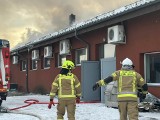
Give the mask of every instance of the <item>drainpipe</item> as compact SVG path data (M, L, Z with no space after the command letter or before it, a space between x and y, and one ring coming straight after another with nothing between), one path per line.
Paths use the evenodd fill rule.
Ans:
M26 60L26 92L29 93L29 88L28 84L29 78L29 65L28 67L29 63L29 53L33 46L34 45L29 45L28 47L27 45L28 51L28 52Z
M29 66L29 47L28 50L26 61L26 92L29 93L28 82L28 78L29 68L28 64Z
M87 48L87 59L89 62L90 58L90 44L86 41L82 39L77 36L77 31L75 26L75 37L79 40L85 44L86 44Z

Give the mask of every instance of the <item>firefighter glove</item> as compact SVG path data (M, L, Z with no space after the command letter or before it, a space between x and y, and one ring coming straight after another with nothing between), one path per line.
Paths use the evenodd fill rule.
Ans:
M76 99L76 103L80 103L80 97L77 97Z
M48 109L51 109L52 105L54 106L54 104L53 99L50 99L50 101L48 105Z
M99 84L97 82L94 86L93 84L92 90L93 89L94 92L99 86Z
M146 94L141 93L143 92L138 92L138 95L137 95L140 99L144 100L146 98Z
M142 94L141 98L142 96L142 99L144 99L146 98L146 94Z

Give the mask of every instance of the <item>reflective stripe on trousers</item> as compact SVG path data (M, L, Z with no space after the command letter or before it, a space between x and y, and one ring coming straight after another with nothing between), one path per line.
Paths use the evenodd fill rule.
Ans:
M118 107L120 115L120 120L128 120L127 117L128 115L129 120L138 120L138 102L128 101L130 102L118 102Z

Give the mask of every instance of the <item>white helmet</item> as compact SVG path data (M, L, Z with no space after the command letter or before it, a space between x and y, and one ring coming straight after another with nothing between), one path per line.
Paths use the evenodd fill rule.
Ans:
M132 66L133 64L133 63L129 58L125 58L122 62L123 67L125 65L127 65Z

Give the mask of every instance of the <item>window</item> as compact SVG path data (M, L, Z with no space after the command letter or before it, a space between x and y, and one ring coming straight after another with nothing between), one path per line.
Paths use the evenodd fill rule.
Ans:
M58 64L59 67L62 66L63 63L66 59L66 55L59 55Z
M50 60L51 62L50 58L44 58L44 68L50 68L50 63L51 65Z
M21 69L22 71L26 71L26 67L27 65L26 60L22 60L21 63Z
M32 70L37 70L38 65L37 67L38 64L38 61L36 60L32 60Z
M83 49L77 49L76 52L76 57L75 55L76 59L75 57L76 63L76 65L80 65L81 63L81 61L86 60L87 60L87 49L85 48L81 48Z
M145 79L146 79L148 83L160 83L160 53L152 53L150 54L145 54Z

